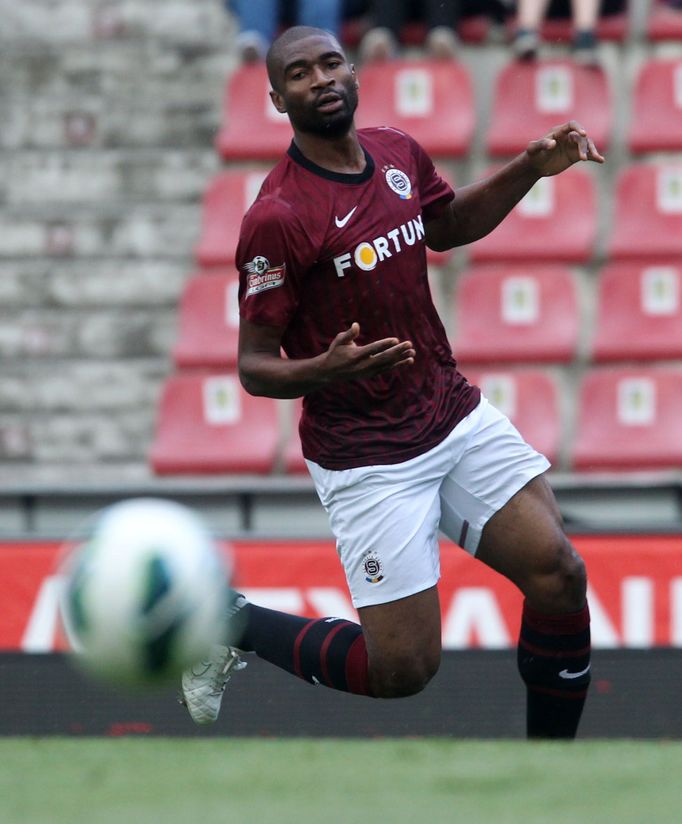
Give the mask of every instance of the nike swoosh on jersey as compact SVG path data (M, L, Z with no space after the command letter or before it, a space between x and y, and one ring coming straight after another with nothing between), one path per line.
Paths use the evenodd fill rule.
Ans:
M338 228L343 228L348 222L358 207L356 205L346 216L341 219L335 216L335 223Z
M577 672L570 672L569 670L565 669L559 672L559 677L566 679L575 679L580 677L586 674L590 669L591 665L589 664L584 670Z

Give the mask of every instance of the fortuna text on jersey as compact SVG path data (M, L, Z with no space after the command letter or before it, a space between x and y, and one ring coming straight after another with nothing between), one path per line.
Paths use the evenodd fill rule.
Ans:
M345 277L345 270L352 268L353 262L361 271L371 271L383 260L403 251L403 243L412 247L416 242L424 239L424 229L421 214L417 217L389 231L385 236L380 236L370 241L364 241L357 245L354 250L335 257L333 261L338 277Z

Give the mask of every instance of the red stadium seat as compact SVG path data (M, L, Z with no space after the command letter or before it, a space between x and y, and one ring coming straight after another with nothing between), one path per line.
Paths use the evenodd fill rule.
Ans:
M612 232L608 246L608 256L612 259L631 259L666 262L682 256L682 163L632 164L620 170L615 185L615 214Z
M470 382L480 387L483 393L494 406L507 415L526 440L553 463L558 460L561 435L561 422L559 409L558 388L550 374L540 370L515 370L507 369L478 371L464 367L460 367Z
M198 263L204 267L234 264L242 217L255 199L266 176L267 170L229 170L221 172L211 181L204 194L200 240L195 249L195 256Z
M244 392L235 373L209 374L188 373L171 375L164 385L158 411L156 433L150 455L150 464L157 474L253 473L266 474L273 470L279 438L279 416L277 403L274 399L251 396Z
M652 6L650 10L646 28L646 32L648 39L655 42L668 40L675 41L682 40L682 10L672 8L662 0L653 0Z
M457 336L453 346L456 357L467 363L528 361L533 362L568 362L574 358L578 336L578 316L576 288L571 271L566 267L554 264L542 266L503 265L477 266L462 274L458 282L455 297L456 326Z
M237 364L239 315L238 298L239 277L236 270L230 269L206 273L198 272L187 281L180 301L178 338L173 350L174 363L180 368L195 368L200 367L225 369Z
M682 358L682 268L672 265L664 266L660 265L648 266L629 262L608 264L599 274L597 309L593 347L593 360L598 361L629 360L649 360L671 358Z
M541 178L523 199L494 231L470 247L471 259L477 262L498 261L502 262L535 261L585 262L592 256L596 237L596 218L595 187L592 175L580 168L574 167L558 176Z
M607 77L603 70L578 65L568 59L536 62L515 61L506 65L497 76L492 107L492 118L486 136L487 151L492 155L507 155L516 154L525 149L529 141L543 136L559 123L573 118L585 125L600 150L607 148L610 141L612 128L612 112L611 95Z
M357 119L358 126L391 126L406 131L434 157L461 157L469 151L473 137L475 122L475 109L471 79L465 66L455 61L427 61L409 62L398 60L380 64L368 64L360 73L361 91Z
M223 123L216 140L216 149L224 160L266 160L279 159L289 146L293 136L287 114L279 114L272 105L269 96L270 87L264 63L241 65L234 71L226 85L223 107Z
M636 368L604 368L591 370L584 377L579 390L577 429L572 454L574 468L578 470L621 470L678 469L682 464L682 417L680 413L682 398L682 368L642 367Z
M641 67L635 85L633 106L628 138L630 150L634 153L662 151L676 151L682 149L682 60L651 60Z

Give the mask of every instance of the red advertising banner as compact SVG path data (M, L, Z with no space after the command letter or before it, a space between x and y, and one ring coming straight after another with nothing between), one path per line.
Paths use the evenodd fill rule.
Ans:
M587 565L590 583L593 646L602 648L667 646L682 647L682 536L590 536L573 538ZM308 616L336 616L356 619L333 542L237 542L224 547L233 554L236 587L255 603ZM440 584L444 647L452 649L479 648L508 648L516 644L522 597L513 585L451 544L444 542L441 547L442 578ZM0 582L3 603L0 612L0 650L48 652L64 648L58 627L58 599L61 582L55 567L59 549L58 543L0 543Z

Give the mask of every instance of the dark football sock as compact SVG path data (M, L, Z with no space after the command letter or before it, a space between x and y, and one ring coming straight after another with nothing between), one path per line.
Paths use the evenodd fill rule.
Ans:
M522 622L518 647L518 668L527 687L527 734L529 738L558 738L571 739L575 737L590 683L590 618L587 604L578 612L560 615L546 615L538 612L524 603Z
M339 690L362 695L370 695L368 675L368 655L360 625L338 618L309 619L257 606L247 602L239 611L240 624L244 628L241 637L234 645L245 651L253 651L261 658L313 684L320 684Z

